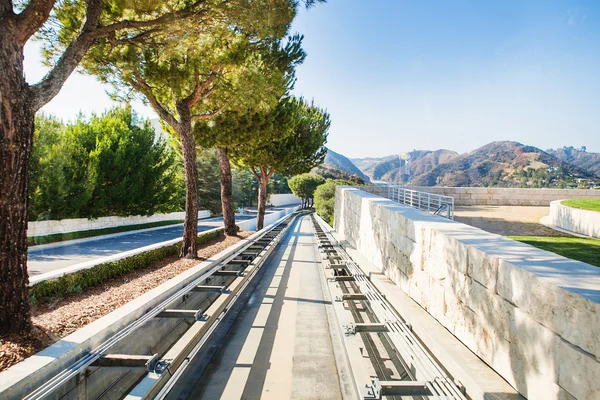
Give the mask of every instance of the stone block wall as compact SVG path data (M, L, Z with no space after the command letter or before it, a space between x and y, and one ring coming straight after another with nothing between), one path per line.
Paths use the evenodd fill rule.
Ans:
M551 201L576 198L591 197L600 198L600 190L582 189L545 189L523 188L491 188L469 187L424 187L417 186L413 187L407 187L407 189L454 197L455 201L455 205L485 205L508 206L548 206Z
M339 234L400 287L406 293L524 396L530 399L600 399L600 268L555 255L470 226L431 215L351 187L338 187L336 192L335 227Z
M28 227L27 236L30 237L89 230L109 228L121 226L142 224L156 222L165 221L184 220L185 212L174 212L166 214L155 214L150 216L108 217L102 217L95 219L79 218L73 219L37 221L27 223ZM198 213L199 218L206 218L210 217L210 211L201 209Z
M277 207L285 205L301 204L301 199L292 194L271 194L269 197L268 203L273 206Z
M550 214L549 222L554 226L579 234L600 239L600 212L586 210L574 208L562 205L561 200L557 200L550 203Z

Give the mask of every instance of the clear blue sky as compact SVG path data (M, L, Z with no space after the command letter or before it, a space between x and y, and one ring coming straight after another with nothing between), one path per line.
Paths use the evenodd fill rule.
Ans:
M416 149L448 148L460 152L466 152L493 140L514 140L542 148L586 145L589 151L600 152L600 1L485 1L331 0L299 15L292 29L305 35L304 46L308 54L305 64L299 68L296 92L327 108L333 118L328 147L350 157L381 156ZM79 75L71 78L61 93L45 110L66 119L73 118L80 110L86 113L102 110L111 105L102 87L91 78ZM35 46L30 46L26 55L27 76L33 81L42 75ZM135 108L144 115L153 116L152 112L139 105Z

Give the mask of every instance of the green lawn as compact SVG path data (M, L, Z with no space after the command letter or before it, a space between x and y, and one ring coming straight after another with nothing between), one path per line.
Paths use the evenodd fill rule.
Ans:
M595 266L600 267L600 240L588 238L570 237L531 236L508 236L508 238L522 242L538 248L552 252L563 256L569 258L587 263Z
M596 211L600 212L600 198L583 198L579 199L575 199L565 200L560 203L566 206L587 210Z
M171 225L181 223L184 221L172 220L170 221L162 221L150 223L124 226L109 228L72 232L42 236L28 237L28 246L45 244L64 241L84 238L108 234L124 232L136 230Z

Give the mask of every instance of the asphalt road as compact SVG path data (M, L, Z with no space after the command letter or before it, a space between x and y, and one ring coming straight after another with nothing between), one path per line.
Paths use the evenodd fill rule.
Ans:
M129 234L111 238L107 238L72 244L54 248L44 249L33 249L28 252L28 268L29 276L37 275L91 260L108 256L176 238L181 237L183 232L183 224L146 232L133 231ZM199 221L198 228L199 232L222 226L222 216ZM251 214L242 216L236 216L236 220L244 220L256 217Z

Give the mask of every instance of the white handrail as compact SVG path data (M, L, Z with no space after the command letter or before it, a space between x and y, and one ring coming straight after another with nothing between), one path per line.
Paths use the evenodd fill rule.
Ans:
M450 196L439 195L434 193L416 191L393 185L375 185L373 186L364 186L360 189L366 191L408 206L453 220L454 220L454 198Z

